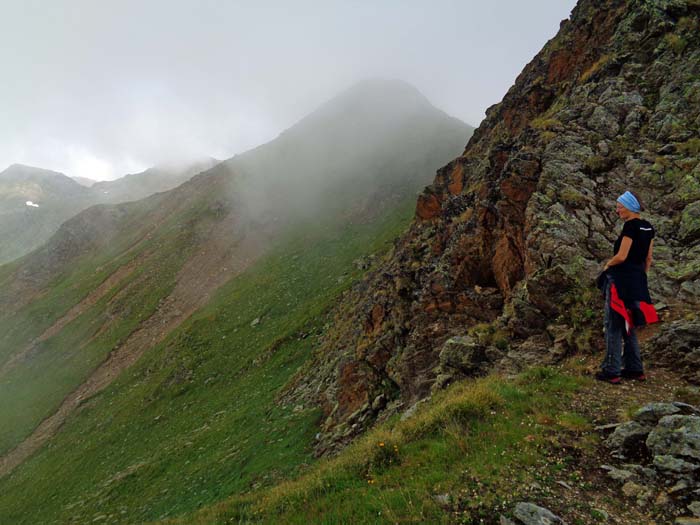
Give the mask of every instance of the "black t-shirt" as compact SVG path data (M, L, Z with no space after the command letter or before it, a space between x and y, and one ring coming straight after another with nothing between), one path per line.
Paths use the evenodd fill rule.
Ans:
M628 237L632 239L632 244L626 260L619 265L619 269L633 265L642 265L645 263L651 241L654 237L655 233L654 229L648 221L641 219L634 218L625 222L621 233L614 245L614 254L618 253L623 237Z

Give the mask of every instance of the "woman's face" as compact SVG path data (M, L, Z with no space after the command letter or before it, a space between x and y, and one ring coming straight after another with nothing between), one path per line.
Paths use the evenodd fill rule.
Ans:
M630 210L629 210L620 203L616 201L616 206L615 210L617 214L622 220L626 220L631 214Z

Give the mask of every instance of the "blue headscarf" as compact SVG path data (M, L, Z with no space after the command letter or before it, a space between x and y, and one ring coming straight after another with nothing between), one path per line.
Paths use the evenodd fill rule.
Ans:
M641 213L641 206L637 198L629 191L627 191L617 198L617 202L621 203L627 209L634 213Z

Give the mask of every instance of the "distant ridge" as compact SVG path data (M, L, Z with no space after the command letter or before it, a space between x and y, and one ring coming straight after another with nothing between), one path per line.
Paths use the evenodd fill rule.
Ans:
M58 172L14 163L0 174L0 264L19 258L39 246L55 233L62 222L90 206L101 203L116 203L138 200L153 194L171 189L181 184L195 174L210 168L218 162L214 159L201 159L178 166L157 166L140 173L126 176L114 181L98 182L87 179L77 180Z

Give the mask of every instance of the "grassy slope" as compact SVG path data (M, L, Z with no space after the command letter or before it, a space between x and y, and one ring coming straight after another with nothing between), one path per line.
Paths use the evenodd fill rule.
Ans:
M415 201L412 197L392 213L371 224L342 226L312 225L290 234L287 242L220 290L211 302L99 396L87 403L86 409L71 419L49 445L0 483L0 522L22 523L85 522L100 517L100 522L140 522L188 512L259 485L268 485L292 473L311 459L309 449L319 413L274 405L276 393L306 359L324 325L324 312L341 291L360 275L351 262L361 255L385 249L409 221ZM250 326L257 317L261 323Z
M139 244L135 250L126 250L142 233L139 228L125 228L129 235L120 235L99 257L89 252L50 284L45 294L22 309L0 319L0 360L6 360L10 354L28 346L34 338L59 318L118 268L140 254L154 252L129 277L118 283L99 301L74 320L57 335L37 345L32 352L32 358L23 361L0 379L0 422L0 454L11 449L32 431L41 420L56 410L64 397L81 383L115 345L124 340L140 323L154 312L160 299L168 294L175 283L175 277L193 244L190 230L179 227L190 215L177 214L160 227L156 236ZM142 220L148 209L147 201L132 205L132 224ZM108 318L111 324L108 330L98 331ZM122 293L108 308L107 303ZM168 256L174 253L179 257Z
M473 381L464 381L437 395L411 418L401 422L396 418L378 426L335 458L321 461L296 479L236 497L169 523L189 524L238 523L333 524L360 523L478 523L483 519L494 523L494 509L511 510L519 491L535 481L530 467L542 460L544 447L551 434L565 434L586 424L579 416L567 412L566 403L583 382L572 375L545 368L535 368L513 380L493 376ZM565 459L550 465L549 474L556 476L568 467ZM449 500L441 502L436 496L449 494Z

